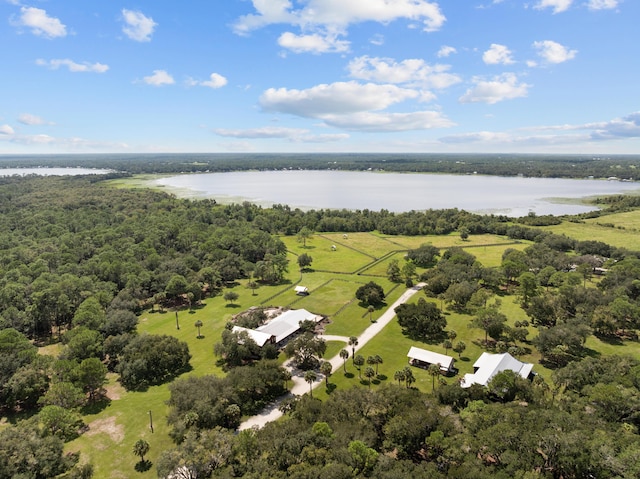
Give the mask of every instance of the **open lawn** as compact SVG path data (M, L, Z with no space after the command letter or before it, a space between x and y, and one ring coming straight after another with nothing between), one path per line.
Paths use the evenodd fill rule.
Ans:
M587 220L583 223L576 223L565 221L559 225L548 226L542 229L558 234L564 234L579 241L594 240L600 241L617 247L623 247L632 250L640 250L640 234L638 234L638 228L640 228L640 210L631 212L609 215Z
M470 236L469 241L461 241L458 235L419 237L392 237L375 234L350 234L346 240L341 234L316 235L303 246L294 236L282 238L289 249L290 264L285 283L275 286L260 285L255 291L248 289L246 279L232 288L240 296L234 304L227 304L221 295L207 299L193 311L182 309L177 313L173 310L158 312L145 311L140 317L138 332L172 335L188 343L192 357L192 369L184 375L225 374L217 365L212 346L220 339L223 328L232 316L253 306L286 306L305 309L330 317L324 334L344 336L359 335L386 310L386 306L376 309L370 318L366 308L354 298L357 287L371 280L381 285L387 295L386 303L391 304L406 290L405 286L391 283L385 276L389 259L396 256L402 263L402 251L429 242L441 248L452 246L466 247L484 266L498 266L505 248L525 249L526 243L515 244L507 238L489 235ZM149 461L155 462L162 451L172 446L166 421L168 385L155 386L144 392L128 392L121 388L112 374L107 390L111 400L101 408L86 412L83 419L89 426L89 431L67 445L67 451L82 451L83 460L91 461L95 466L95 477L105 478L156 477L155 468L145 472L134 471L137 459L130 450L137 439L143 438L150 442ZM359 353L366 356L379 354L383 359L378 377L372 381L371 388L393 381L394 372L407 365L407 352L412 345L445 354L442 344L427 344L405 337L396 321L392 321L381 333L370 341ZM445 378L450 384L472 369L472 365L484 350L475 342L484 337L483 330L468 327L471 316L446 310L447 330L456 330L457 336L454 342L464 341L467 347L458 360L457 353L450 350L446 353L455 357L459 372L457 376ZM591 337L586 344L596 354L630 354L640 358L640 343L624 343L620 346L608 344ZM329 379L334 388L369 387L365 378L362 382L349 357L346 376L341 367ZM509 319L509 324L527 318L513 296L503 296L501 309ZM412 368L417 381L414 386L426 392L432 391L432 378L425 369ZM549 381L552 372L538 364L539 355L533 346L524 344L532 351L520 359L536 364L533 369ZM588 230L580 238L595 238L592 229L602 229L621 238L625 231L588 224L574 225ZM296 262L297 255L306 252L314 258L311 269L301 273ZM346 345L338 341L328 341L326 359L334 356ZM309 296L297 296L292 289L296 283L307 286L310 292ZM328 393L322 385L314 394L323 399ZM197 330L193 323L202 320L201 338L197 338ZM154 432L149 427L149 410L153 416ZM382 261L367 269L362 269L383 257ZM536 330L530 326L530 341ZM440 300L428 299L441 307ZM420 292L412 301L425 296ZM335 243L336 251L330 249Z

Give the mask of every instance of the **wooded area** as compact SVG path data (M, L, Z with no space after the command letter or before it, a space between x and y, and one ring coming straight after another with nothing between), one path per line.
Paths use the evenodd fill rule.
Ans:
M584 343L593 334L614 345L636 340L640 322L640 254L595 240L579 241L535 227L557 222L552 218L529 216L520 220L449 210L395 214L384 211L303 211L282 205L266 209L248 203L222 206L210 200L189 201L146 190L116 190L91 177L32 177L0 179L0 406L4 414L26 418L0 430L0 477L91 477L91 466L64 452L64 444L83 431L81 408L99 406L108 371L117 373L124 388L136 392L171 380L190 368L191 355L186 343L168 335L138 334L139 315L142 310L190 309L245 280L259 285L280 284L291 265L282 235L297 235L304 227L310 232L379 232L389 235L493 234L531 242L526 248L505 248L499 267L484 267L468 250L455 247L440 250L426 245L406 249L407 257L386 271L391 282L425 281L428 303L423 297L398 311L400 324L409 336L432 342L450 341L444 308L473 315L473 327L483 330L485 350L521 355L526 347L538 349L545 365L554 369L553 383L539 378L531 383L508 373L497 375L487 388L444 384L428 394L402 384L337 391L326 401L305 397L286 403L287 419L259 430L232 434L242 417L253 413L286 391L287 374L278 364L253 353L252 367L231 363L227 377L182 378L172 382L169 419L176 448L163 452L155 465L160 478L181 468L198 477L457 477L603 477L638 477L640 448L640 364L638 358L594 355ZM530 322L508 326L499 309L499 300L516 294ZM361 293L352 293L365 307L383 302L385 293L375 282L364 283ZM636 206L625 197L605 201L622 211ZM38 355L38 346L59 345L58 355ZM527 341L530 326L537 336Z

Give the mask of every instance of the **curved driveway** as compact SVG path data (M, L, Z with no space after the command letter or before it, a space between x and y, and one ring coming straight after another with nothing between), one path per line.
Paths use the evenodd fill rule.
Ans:
M308 392L310 388L309 384L305 382L303 377L304 373L298 370L293 370L286 362L284 366L291 370L293 385L289 393L268 406L260 413L247 419L240 425L239 430L254 428L260 428L269 422L276 420L282 416L282 412L278 408L282 400L294 396L299 396ZM415 294L423 288L424 282L419 284L405 291L380 317L376 322L371 324L358 338L358 344L355 348L356 352L362 348L370 340L378 334L395 316L395 308L409 300ZM339 370L342 366L343 360L338 354L329 360L332 366L333 371ZM321 336L326 340L335 340L348 342L348 337L325 335ZM321 384L324 379L323 375L317 373L318 379L310 386L314 388Z

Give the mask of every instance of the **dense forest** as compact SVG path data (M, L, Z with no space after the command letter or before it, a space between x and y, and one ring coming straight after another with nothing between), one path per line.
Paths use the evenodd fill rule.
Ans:
M154 154L104 154L100 155L40 155L36 156L0 155L0 168L53 166L64 167L87 167L111 169L122 174L202 172L218 172L254 170L294 169L317 170L380 170L394 172L448 173L453 174L481 174L507 176L577 178L592 176L596 178L616 177L622 179L637 179L640 166L640 157L633 155L616 155L604 157L595 157L591 155L534 155L512 154L499 155L467 154Z
M277 285L289 267L285 247L278 234L294 235L305 229L318 232L380 231L386 234L419 235L459 232L461 236L491 233L534 242L524 250L506 250L499 268L484 268L469 252L455 248L440 252L428 247L407 251L408 259L429 269L419 278L427 283L426 294L443 299L451 308L472 312L485 333L486 348L502 352L522 342L524 325L508 328L499 312L486 303L488 298L505 290L517 295L538 335L534 344L546 364L555 369L553 385L537 379L533 384L509 373L497 375L487 388L462 389L457 383L441 387L431 395L419 392L400 380L377 391L358 389L338 392L325 403L306 397L284 404L289 420L269 425L262 430L233 434L242 415L252 414L286 390L287 373L275 362L257 359L251 367L233 367L227 376L180 379L172 383L169 418L176 447L163 453L156 466L160 477L299 477L410 477L637 478L640 450L640 365L636 359L616 357L589 357L583 341L593 333L614 342L631 338L640 326L640 254L596 241L578 241L533 227L556 222L556 218L531 215L521 219L477 215L454 209L396 214L385 211L303 211L280 205L265 209L251 204L218 205L212 200L189 201L146 190L119 190L102 185L100 177L10 177L0 181L0 408L28 418L0 431L0 477L90 477L90 466L63 452L64 444L83 430L78 408L99 398L108 370L118 373L123 386L132 391L169 381L191 367L187 345L170 336L136 334L138 313L143 309L195 304L244 278ZM437 334L414 321L421 311L401 319L409 335ZM37 354L37 346L59 342L63 345L59 357ZM602 200L619 210L635 207L624 196ZM596 288L585 284L598 267L608 271Z

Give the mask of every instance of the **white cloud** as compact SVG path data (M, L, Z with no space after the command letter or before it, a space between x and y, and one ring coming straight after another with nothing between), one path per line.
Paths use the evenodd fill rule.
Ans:
M436 55L440 58L444 58L449 56L452 54L457 53L457 49L451 46L443 45L438 51Z
M380 46L384 44L385 40L383 35L379 34L376 34L369 40L371 44L378 46Z
M53 59L48 61L41 59L36 60L36 64L40 66L44 66L49 68L55 70L61 67L67 67L70 72L83 72L104 73L109 70L109 66L101 63L94 63L92 64L87 62L77 63L69 59Z
M619 0L589 0L587 5L590 10L602 10L618 8L617 7L619 3Z
M354 59L349 63L348 68L350 76L357 79L387 83L417 85L427 88L443 89L460 82L460 77L454 74L448 73L450 66L440 64L430 65L419 59L407 59L400 62L391 59L363 56Z
M140 42L146 42L150 41L155 28L157 25L151 17L147 17L142 12L123 9L122 14L125 24L121 30L131 39Z
M15 132L13 128L9 125L5 124L4 125L0 125L0 135L13 135Z
M436 31L445 23L445 17L440 10L438 4L423 0L307 0L300 9L294 8L292 2L288 0L253 0L253 5L257 13L240 17L234 26L235 33L242 34L272 24L287 24L296 25L304 28L321 27L332 29L343 29L351 24L371 21L387 23L400 19L405 19L423 23L424 31Z
M263 127L252 129L217 129L213 130L217 135L225 137L249 139L286 139L293 142L310 143L324 143L344 140L349 138L349 135L344 133L336 134L322 134L320 135L310 134L309 130L304 129L281 127Z
M33 34L49 38L63 37L67 35L66 26L57 18L48 16L45 10L33 7L21 7L21 14L18 20L13 23L18 26L22 26L30 28Z
M143 80L145 84L156 86L170 85L175 83L175 81L171 75L164 70L154 70L152 75L144 77Z
M308 118L321 119L326 125L349 130L371 132L391 132L448 127L454 124L439 112L431 111L424 111L401 113L381 111L393 105L410 99L420 101L426 98L430 98L428 94L416 90L404 88L389 84L361 84L353 81L318 85L305 90L271 89L264 92L260 99L260 104L265 111L278 112Z
M223 87L227 85L228 81L225 77L217 73L213 73L209 75L209 80L204 81L200 81L192 79L191 78L187 80L187 85L192 86L203 86L208 87L213 89L217 89Z
M629 114L622 118L615 119L604 123L588 124L584 127L593 129L592 138L598 140L605 140L627 138L640 138L640 111Z
M326 115L341 115L374 110L382 110L393 104L418 97L419 93L414 90L402 88L393 85L361 84L353 81L318 85L305 90L290 89L282 88L278 89L272 88L267 90L261 95L260 104L265 111L273 111L311 118L321 118Z
M512 58L512 53L505 45L497 44L491 44L490 48L484 52L483 56L483 60L485 64L503 64L505 65L514 63L514 60Z
M280 127L261 127L263 128L245 129L215 129L214 132L220 136L236 138L262 139L267 138L288 138L300 136L309 133L309 130L303 129Z
M494 104L501 101L523 97L527 96L530 85L523 83L519 83L516 75L512 73L506 73L496 77L491 80L485 80L479 77L473 78L474 87L469 89L458 101L465 103L483 102L489 104Z
M537 9L552 8L554 14L563 12L569 9L569 8L574 0L539 0L537 4L533 7Z
M349 50L350 42L337 39L337 35L321 35L317 33L304 35L299 35L289 32L285 32L278 38L278 43L281 47L286 48L296 53L314 53L345 52Z
M537 41L533 43L533 47L537 50L538 55L544 59L547 63L556 64L562 63L572 59L576 56L578 50L570 50L566 47L556 42L549 40Z
M49 122L38 116L27 113L24 113L18 116L18 121L23 124L32 126L39 125L51 125L54 123Z
M436 128L447 128L455 125L452 121L443 116L440 112L434 111L419 111L417 112L404 113L372 112L363 112L346 115L329 115L322 117L326 124L332 126L354 131L373 132L396 132L414 130L420 130Z
M497 132L481 131L479 132L465 133L454 135L450 135L440 138L439 141L446 143L460 144L473 143L496 142L494 141L504 142L510 140L511 136L505 133Z

